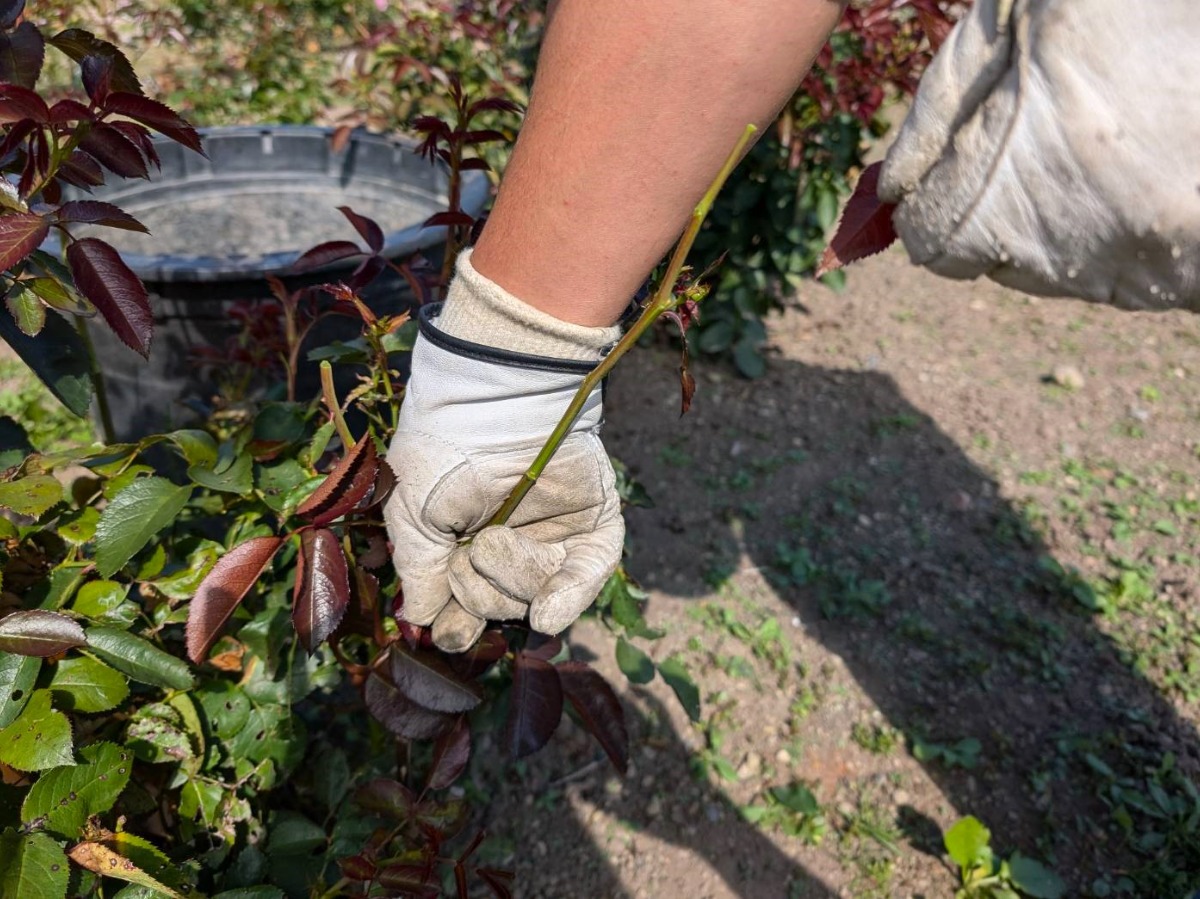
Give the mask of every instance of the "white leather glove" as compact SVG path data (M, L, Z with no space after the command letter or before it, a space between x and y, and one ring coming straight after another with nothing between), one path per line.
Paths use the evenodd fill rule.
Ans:
M523 303L474 270L469 251L462 254L444 308L424 306L399 424L387 456L398 482L383 511L404 593L402 616L412 624L431 625L434 642L447 651L464 651L476 641L489 619L529 619L534 630L553 635L569 625L592 603L620 560L625 532L612 467L598 435L602 420L601 390L595 390L566 440L505 527L483 528L543 446L585 376L620 333L618 328L590 328L562 322ZM476 538L466 547L458 542L471 534Z
M886 161L878 187L882 200L900 203L893 221L913 261L943 275L971 279L983 273L1002 283L1033 293L1075 296L1131 308L1186 308L1200 312L1200 10L1194 0L979 0L950 35L925 74L913 106Z

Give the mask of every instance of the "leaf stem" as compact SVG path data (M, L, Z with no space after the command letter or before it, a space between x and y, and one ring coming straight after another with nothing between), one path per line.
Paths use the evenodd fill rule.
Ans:
M567 409L533 462L514 487L492 519L488 522L489 526L505 524L528 492L534 485L565 439L591 393L629 349L635 345L645 331L664 313L677 305L674 289L690 250L717 195L747 149L757 129L753 124L747 125L712 183L694 209L690 220L670 259L668 266L656 292L637 320L616 345L583 380Z
M355 444L338 402L332 376L332 368L328 360L323 360L320 364L320 376L324 401L334 422L346 452L348 452Z

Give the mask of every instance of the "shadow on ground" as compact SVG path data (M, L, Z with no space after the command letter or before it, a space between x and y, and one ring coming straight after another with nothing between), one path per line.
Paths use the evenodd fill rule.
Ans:
M681 424L671 411L666 352L646 352L617 374L612 385L606 444L649 488L657 507L630 511L630 570L648 588L681 597L711 597L716 583L748 556L799 615L806 633L839 658L892 727L947 745L969 736L982 742L982 762L974 771L930 763L925 770L958 814L975 814L1003 834L1005 845L1051 861L1077 890L1098 874L1114 874L1135 861L1109 827L1087 754L1121 771L1157 763L1168 752L1192 778L1200 772L1200 747L1195 730L1146 678L1133 671L1071 593L1072 581L1047 570L1048 551L1021 512L999 497L996 483L881 373L840 371L776 360L767 379L751 383L725 377L717 387L703 382L693 411ZM653 708L637 729L649 739L632 782L604 808L610 837L618 819L693 852L719 874L727 893L747 898L835 896L818 872L808 872L738 817L718 791L689 779L684 757L697 738L673 731L663 710ZM555 803L553 789L543 812L527 816L520 832L543 846L517 865L531 896L626 897L593 822L585 825ZM647 770L668 795L660 815L647 815L645 795L623 807ZM645 885L638 896L680 895L658 879L652 858L622 881ZM603 805L605 785L594 779L587 785L560 783L555 790L582 790L589 801Z

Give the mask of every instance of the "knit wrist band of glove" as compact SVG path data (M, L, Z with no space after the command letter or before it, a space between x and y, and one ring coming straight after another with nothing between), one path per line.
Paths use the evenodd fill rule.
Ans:
M466 249L458 257L455 275L437 319L437 329L444 335L474 344L546 359L571 360L596 363L620 337L621 327L588 327L564 321L539 310L514 296L476 270L471 262L471 249Z

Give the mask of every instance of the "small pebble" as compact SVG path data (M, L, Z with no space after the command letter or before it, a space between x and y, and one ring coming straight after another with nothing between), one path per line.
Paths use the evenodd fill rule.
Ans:
M1051 374L1051 380L1056 384L1070 390L1077 390L1082 388L1085 383L1084 377L1077 367L1067 364L1059 364L1054 367Z

